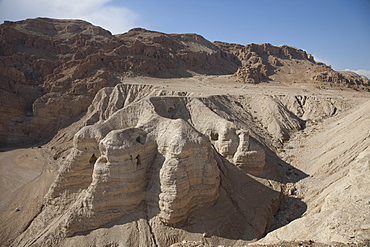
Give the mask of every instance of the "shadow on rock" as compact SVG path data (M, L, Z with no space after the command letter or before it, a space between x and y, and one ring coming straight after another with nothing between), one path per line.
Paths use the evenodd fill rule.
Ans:
M221 182L218 200L212 205L206 205L189 213L187 220L181 225L175 227L194 233L201 233L209 237L213 236L236 240L240 239L245 240L251 240L259 238L265 233L265 229L269 227L274 222L273 217L278 208L280 199L280 191L271 184L265 179L261 179L245 173L234 165L223 158L219 156L219 167L221 171Z
M290 182L295 183L309 176L309 175L298 169L294 167L280 158L278 155L266 147L265 146L266 156L266 162L264 175L259 176L267 179L271 179L278 182L285 184Z

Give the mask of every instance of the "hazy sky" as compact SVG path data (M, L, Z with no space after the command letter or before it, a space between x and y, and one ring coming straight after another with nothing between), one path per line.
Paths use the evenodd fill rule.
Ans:
M316 60L324 62L337 70L351 69L370 77L370 0L227 0L126 0L0 0L0 22L7 20L13 21L37 17L66 18L83 19L109 30L114 34L123 33L134 27L142 27L147 29L169 33L197 33L212 41L216 40L240 44L259 43L270 43L274 45L284 44L301 48L314 55Z

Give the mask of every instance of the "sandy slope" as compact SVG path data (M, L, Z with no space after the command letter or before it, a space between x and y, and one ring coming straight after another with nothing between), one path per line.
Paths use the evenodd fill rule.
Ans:
M370 234L370 196L369 192L370 176L370 100L352 109L348 115L329 119L315 126L310 127L295 136L287 145L283 155L292 161L293 165L310 176L296 183L295 187L290 193L296 197L301 198L307 205L307 210L302 218L296 220L287 225L268 234L261 242L265 243L285 241L306 240L311 240L323 242L341 242L346 243L368 241Z
M351 90L320 90L308 85L295 84L291 86L275 83L254 85L237 83L231 76L196 76L191 78L163 79L140 77L126 79L122 82L129 84L147 84L159 89L181 92L185 92L189 95L274 95L278 97L303 95L323 97L345 103L341 111L334 116L323 120L307 121L307 128L299 132L289 142L284 144L284 149L279 155L288 163L310 176L299 181L293 179L285 166L280 169L287 187L286 192L289 196L303 201L308 206L304 216L286 225L268 234L260 243L271 243L285 241L314 240L318 242L329 242L333 241L346 242L366 240L370 235L369 216L364 213L370 212L369 205L370 199L367 192L369 188L369 171L370 121L370 94ZM1 246L6 246L24 230L30 222L39 212L43 202L43 198L54 179L53 161L46 150L33 148L9 151L0 153L0 193L1 197L0 208L1 212L0 217L1 224L0 231ZM293 212L282 208L279 216L281 221L290 220L288 214ZM87 235L94 241L99 238L99 232L108 231L108 227ZM78 236L73 239L77 244L85 240ZM288 201L285 207L294 207ZM241 240L239 244L246 244Z
M298 83L291 85L283 84L285 83L274 82L254 84L248 84L237 82L234 76L230 75L224 75L218 76L210 75L206 76L202 75L203 76L195 76L187 78L173 78L169 79L145 77L121 78L124 83L131 84L140 84L153 85L159 88L168 90L188 92L194 93L198 95L224 95L228 94L233 95L256 94L279 95L279 94L296 95L302 94L313 95L317 95L333 97L356 98L364 98L369 97L369 93L365 92L357 92L353 90L346 89L342 90L334 89L318 89L314 84Z
M3 53L0 64L0 84L3 98L0 111L0 144L2 148L18 147L53 139L41 148L16 150L0 153L0 246L29 246L165 246L184 240L200 240L207 244L241 246L268 233L261 243L274 243L288 241L360 243L370 238L369 160L370 93L358 92L346 88L369 91L369 79L347 72L337 72L324 64L315 62L312 56L301 50L291 47L266 44L244 46L219 42L212 43L195 34L165 34L137 28L121 35L112 36L109 32L82 21L39 18L18 22L5 22L0 28ZM215 148L217 155L207 151L222 173L220 196L207 201L216 203L196 210L201 193L204 183L192 183L192 190L169 190L168 186L147 190L143 183L158 184L157 175L163 161L159 158L155 170L150 166L151 160L146 149L136 157L136 164L143 173L133 177L129 170L118 165L104 168L104 159L105 148L96 153L99 135L92 135L94 139L80 138L96 150L73 149L72 140L77 132L87 125L105 126L110 131L122 130L129 136L140 129L148 134L161 125L156 123L182 123L174 132L162 128L158 133L176 133L160 140L153 131L152 142L167 147L166 140L174 141L177 133L188 133L188 139L177 138L186 144L199 134L211 151ZM169 227L156 220L158 205L167 211L170 219L174 212L189 212L183 228ZM266 159L243 159L247 157L264 157L259 149L250 149L246 130L269 151ZM175 177L173 172L166 173L162 180L167 185L180 183L186 185L190 175ZM189 167L205 156L195 141L193 147L187 150L193 160L188 162ZM122 205L131 206L129 199L142 203L133 213L118 219ZM171 200L156 201L156 195L165 191L174 192ZM140 191L129 196L121 196L126 184ZM110 171L118 176L117 180L100 176L102 171ZM120 138L126 141L131 139L135 151L143 139ZM193 195L194 201L184 207L175 207L188 199ZM232 218L224 215L225 208L234 213ZM251 176L253 164L260 177ZM53 166L61 168L56 180ZM107 148L116 149L109 142L112 135L106 140ZM275 194L267 204L260 204L270 195ZM141 75L171 78L167 79L134 76ZM173 171L177 171L177 161L173 160ZM131 184L122 174L136 181ZM240 82L261 83L257 85L245 84ZM126 155L130 148L121 148ZM171 203L173 197L181 203ZM280 202L280 209L273 218ZM151 86L139 86L131 84L143 84ZM164 148L158 153L165 155ZM277 223L270 227L276 217Z
M8 239L7 242L0 241L1 246L9 246L10 240L20 234L29 223L38 213L42 204L43 197L48 190L55 176L55 172L52 168L46 154L40 149L20 149L0 153L0 193L1 197L0 206L0 222L2 222L0 226L0 239Z

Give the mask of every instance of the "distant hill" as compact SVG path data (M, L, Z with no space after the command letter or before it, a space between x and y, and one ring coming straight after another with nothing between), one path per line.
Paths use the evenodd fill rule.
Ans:
M136 28L118 36L84 21L37 18L18 22L5 22L0 28L0 206L0 246L163 246L246 246L250 244L272 246L367 246L369 242L370 220L368 185L369 181L370 143L369 80L352 72L339 72L322 63L317 63L309 53L293 47L264 44L242 45L208 41L198 34L167 34Z
M85 110L98 90L106 86L113 86L124 77L133 76L174 77L187 77L199 74L222 75L235 75L235 79L244 83L258 83L262 81L277 81L283 83L313 83L320 87L347 87L359 90L369 90L369 80L365 77L352 73L335 71L324 64L315 62L313 57L302 50L287 46L273 46L269 44L252 44L244 46L219 42L211 43L198 34L167 34L136 28L124 34L113 35L108 31L79 20L59 20L43 18L38 18L15 22L6 22L0 26L0 86L3 109L0 114L1 119L0 143L16 145L25 141L34 142L47 138L60 128L66 125ZM45 109L46 105L54 105L52 113ZM73 108L67 106L73 101Z

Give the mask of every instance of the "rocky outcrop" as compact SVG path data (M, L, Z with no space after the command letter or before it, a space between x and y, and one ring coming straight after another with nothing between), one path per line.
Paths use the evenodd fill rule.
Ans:
M115 85L123 76L140 75L165 77L190 76L195 73L208 74L231 74L238 68L230 58L225 59L225 53L201 36L193 34L171 35L139 29L134 29L125 34L113 36L107 31L82 21L64 20L56 20L44 18L38 18L17 22L6 22L0 26L1 43L0 48L0 82L1 96L4 102L3 121L0 126L1 130L0 136L2 145L14 145L40 142L46 140L52 136L61 128L67 126L85 112L97 92L103 87ZM42 132L34 131L41 128Z
M252 94L248 95L190 96L176 96L184 93L166 91L153 86L119 84L99 90L85 116L59 133L49 144L60 167L58 175L46 196L43 207L20 236L14 241L13 246L71 246L77 243L88 246L97 243L96 237L101 235L100 245L111 244L128 244L122 240L161 246L168 246L184 239L188 240L201 239L203 234L213 236L208 240L213 244L236 244L235 239L242 239L237 243L260 238L274 222L274 217L281 199L280 180L274 169L283 163L271 151L276 150L296 132L301 129L305 121L320 121L349 109L351 105L337 99L320 96Z
M265 151L259 146L255 144L251 143L249 133L246 131L239 131L239 145L234 155L233 159L233 163L244 171L248 173L256 174L260 174L263 172L265 164Z
M270 152L279 148L280 143L288 140L292 134L301 129L302 120L318 121L336 115L351 107L340 100L321 96L289 95L272 95L254 94L239 96L226 95L202 97L198 96L187 97L175 92L167 91L152 86L119 84L114 87L108 87L99 91L85 116L59 133L50 144L55 151L61 153L55 156L60 165L58 175L46 196L39 214L35 216L22 234L13 242L13 246L69 246L78 244L84 246L99 245L167 246L183 240L196 241L207 238L209 244L240 245L264 236L272 225L281 199L281 186L285 187L275 171L283 162ZM74 133L72 146L66 149L70 133Z
M245 46L230 44L219 42L215 42L220 48L225 49L229 52L236 55L241 62L241 68L240 66L235 74L237 80L246 83L257 83L271 80L270 76L280 72L282 67L292 67L292 64L288 64L284 61L304 61L306 66L309 64L316 64L312 56L304 51L296 48L284 45L280 46L274 46L268 43L262 44L250 44Z
M246 125L241 130L241 124L223 118L222 114L233 114L233 108L216 110L217 98L159 96L143 97L146 87L120 84L112 88L102 89L93 101L101 103L89 108L88 116L80 120L81 123L88 121L92 124L81 128L74 136L73 147L61 165L58 176L47 194L44 208L20 237L14 242L14 246L43 245L42 243L53 245L62 245L67 240L110 224L122 218L143 215L153 229L153 237L163 245L175 242L166 238L161 240L160 230L174 227L184 230L193 228L194 216L206 210L205 226L210 227L213 217L220 219L220 225L214 229L215 234L231 234L223 221L229 216L216 213L222 208L226 210L238 210L238 216L250 223L238 225L236 236L249 239L260 237L271 222L270 218L275 212L280 193L279 185L262 178L256 183L251 174L262 176L271 169L271 164L266 165L265 150L266 146L258 141L258 135ZM256 205L245 203L248 198L247 194L238 200L228 197L238 191L231 182L235 175L251 187L249 193L258 188L263 194L257 196ZM101 100L102 94L107 96Z
M318 64L321 67L315 68L316 73L312 75L312 81L315 83L320 84L327 87L343 87L352 88L356 90L369 91L368 87L369 87L370 83L369 79L364 76L360 76L354 73L346 71L335 71L329 66L322 64Z
M0 129L0 143L6 147L33 144L52 139L45 147L52 151L54 164L60 171L42 203L19 234L11 246L168 246L181 240L190 241L206 240L211 245L244 245L265 235L280 216L295 209L284 209L284 203L276 216L281 200L294 201L300 208L291 216L282 217L281 226L300 216L306 208L291 183L308 176L286 163L293 160L294 155L283 149L292 136L299 136L307 124L316 124L351 108L350 100L307 94L304 90L294 94L257 92L244 95L228 95L227 90L219 95L201 95L200 91L189 92L165 90L166 86L141 85L128 83L127 78L139 75L161 77L188 77L201 74L230 75L245 83L257 83L271 80L284 83L311 83L318 87L349 87L360 90L368 90L369 82L366 78L347 72L337 72L322 63L316 63L311 55L294 47L250 44L246 46L218 42L212 43L195 34L166 34L135 28L124 34L112 36L109 32L82 21L39 19L17 22L7 22L0 26L0 95L2 102ZM367 161L367 153L346 154L341 148L333 154L341 140L331 132L332 141L323 140L311 146L333 145L331 152L315 152L314 164L321 167L317 160L329 154L331 158L342 152L345 158L343 163L332 158L326 165L333 174L324 184L349 189L340 185L340 165L353 161L360 166L355 166L348 171L349 183L366 184L358 171ZM331 215L327 219L334 220L339 213L335 210L340 200L340 189L328 197L329 191L315 187L314 192L322 195L306 203ZM282 237L300 222L314 222L304 219L268 235L272 239ZM285 163L276 155L277 149L288 155ZM368 139L352 143L363 149ZM358 218L366 223L357 224L366 235L367 227L366 221ZM368 115L357 112L354 117L360 119ZM333 240L341 239L329 231ZM345 224L346 220L341 218L337 223ZM361 138L350 131L357 141ZM285 174L278 177L277 170ZM356 126L346 126L351 131ZM310 174L311 168L303 167ZM308 208L308 213L317 213ZM282 187L286 194L282 198ZM312 164L308 157L306 164ZM320 178L320 171L314 174Z
M331 67L319 62L315 61L313 56L300 49L284 45L276 46L267 43L263 44L249 44L245 46L220 42L214 42L218 47L236 56L242 64L235 73L236 79L241 82L254 84L261 82L276 81L284 83L311 83L315 84L319 87L330 87L353 88L357 90L369 91L370 81L366 78L346 71L342 72L334 71Z
M68 66L76 63L72 58L73 54L78 53L82 45L88 45L87 43L99 43L103 39L111 36L110 32L82 21L43 19L39 18L14 23L6 22L1 25L0 32L1 39L0 50L1 57L0 62L1 71L0 78L0 88L4 109L10 109L14 112L19 112L16 118L5 115L1 124L1 143L6 146L35 143L49 138L60 128L70 124L73 119L86 110L97 90L89 95L87 90L75 93L70 90L72 85L71 80L62 79L65 73L69 76ZM101 78L99 82L91 81L90 88L98 87L98 89L108 84L101 83Z
M235 74L237 80L247 83L256 83L273 80L284 83L314 83L319 87L348 87L360 90L369 90L369 79L345 72L337 72L322 63L316 63L311 55L302 50L287 46L273 46L269 44L252 44L244 46L219 42L211 43L198 34L167 34L136 28L126 33L113 36L107 31L82 21L75 20L58 20L43 18L38 18L17 22L6 22L0 26L0 87L4 110L0 113L3 120L0 124L0 143L6 146L32 144L48 140L61 128L68 126L84 113L98 91L102 88L115 85L128 76L139 75L161 77L187 77L198 74L212 74L216 75Z

